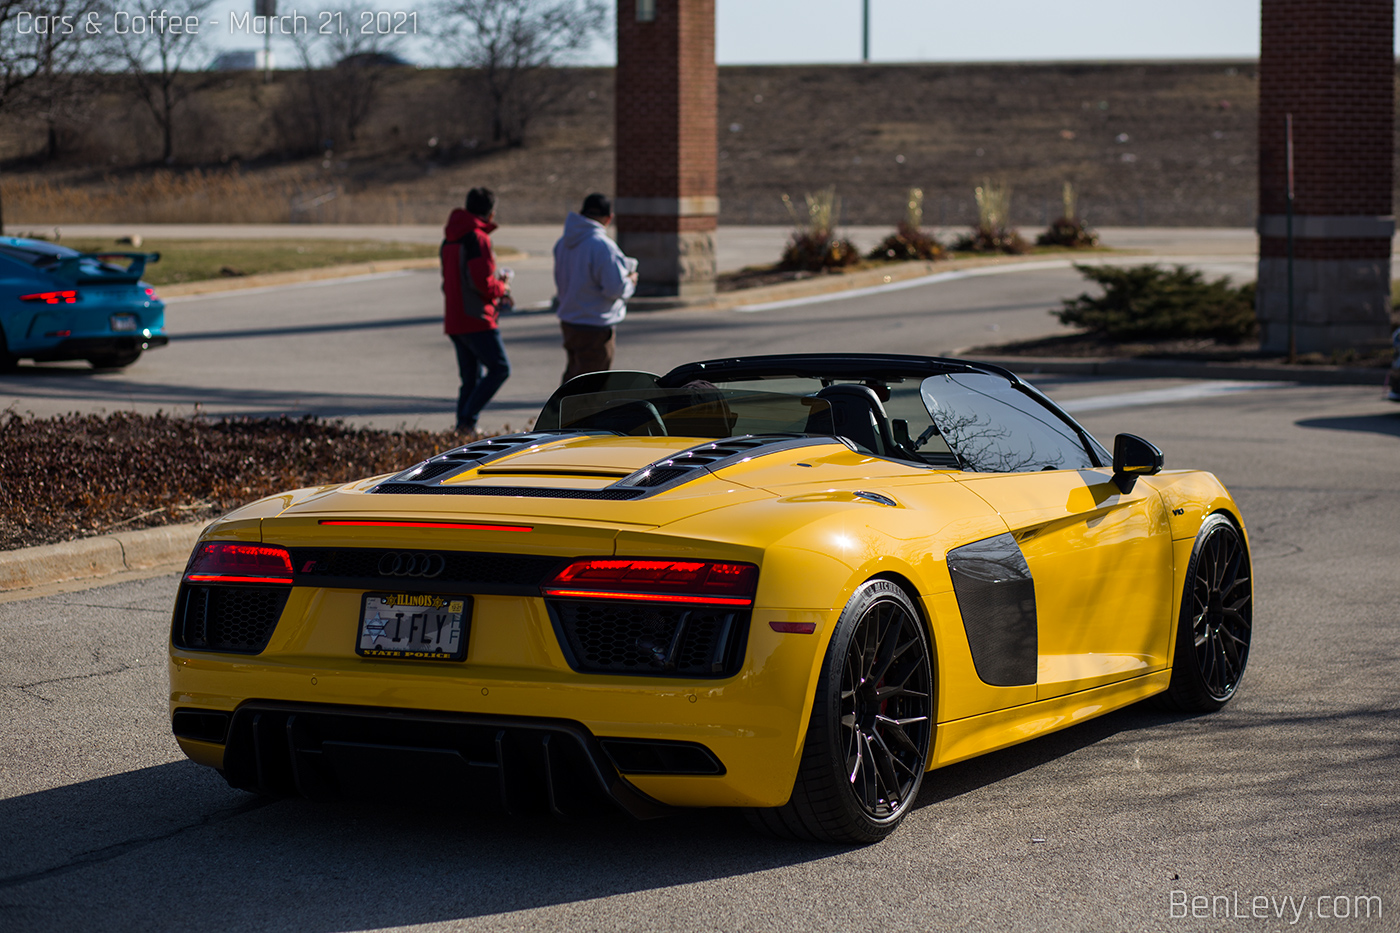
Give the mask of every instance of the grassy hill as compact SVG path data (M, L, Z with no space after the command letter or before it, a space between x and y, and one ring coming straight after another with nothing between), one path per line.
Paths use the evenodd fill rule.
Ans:
M908 186L923 187L927 223L965 223L975 217L972 188L986 177L1012 184L1014 220L1029 229L1058 212L1062 184L1071 180L1081 194L1081 213L1097 225L1253 225L1256 199L1257 63L1250 61L1148 63L947 64L726 67L719 69L719 190L724 223L785 223L788 216L779 198L836 184L848 223L895 223ZM489 184L502 196L502 218L514 222L556 222L590 190L612 190L612 69L574 69L556 73L558 98L534 120L524 148L492 149L480 94L469 72L406 69L389 80L354 140L310 140L295 97L295 73L276 73L270 86L251 74L225 76L189 99L176 130L176 164L152 167L160 145L153 123L113 75L94 88L85 118L60 128L58 158L43 158L47 128L35 123L0 126L0 181L7 223L181 221L435 222L475 184Z

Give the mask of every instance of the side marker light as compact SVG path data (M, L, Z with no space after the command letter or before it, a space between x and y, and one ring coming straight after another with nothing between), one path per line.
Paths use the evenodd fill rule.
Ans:
M816 630L816 623L770 621L769 625L772 630L779 633L802 634L813 634Z

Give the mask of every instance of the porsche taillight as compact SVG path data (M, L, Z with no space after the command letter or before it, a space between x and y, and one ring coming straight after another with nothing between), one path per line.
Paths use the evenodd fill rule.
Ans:
M77 290L64 290L35 293L20 296L20 301L51 304L76 303L77 299Z
M191 558L184 577L187 583L289 584L293 582L292 562L289 551L281 547L235 543L213 542L199 545Z
M759 568L753 564L715 561L608 558L589 558L575 561L561 570L542 587L543 596L554 598L585 599L605 599L744 608L752 606Z

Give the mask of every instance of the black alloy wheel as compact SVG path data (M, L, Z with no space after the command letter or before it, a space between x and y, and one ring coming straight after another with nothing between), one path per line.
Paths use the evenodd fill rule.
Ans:
M19 359L8 352L8 345L2 328L0 330L0 373L13 372L17 367Z
M914 804L925 772L933 735L933 674L927 627L906 592L888 580L872 580L859 587L844 610L832 638L817 689L802 758L791 799L784 807L750 811L750 820L763 829L788 838L845 843L872 843L890 835Z
M1165 707L1191 712L1206 712L1221 709L1235 693L1247 663L1252 633L1252 589L1251 566L1243 536L1233 522L1222 513L1209 515L1198 533L1185 583L1170 685L1162 697Z

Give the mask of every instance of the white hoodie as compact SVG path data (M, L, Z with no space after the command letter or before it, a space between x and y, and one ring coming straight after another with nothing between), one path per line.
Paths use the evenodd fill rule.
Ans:
M572 211L565 221L564 234L554 246L554 273L557 297L557 315L564 323L603 327L615 325L626 316L625 300L634 294L635 284L628 276L626 258L612 239L608 237L602 225Z

